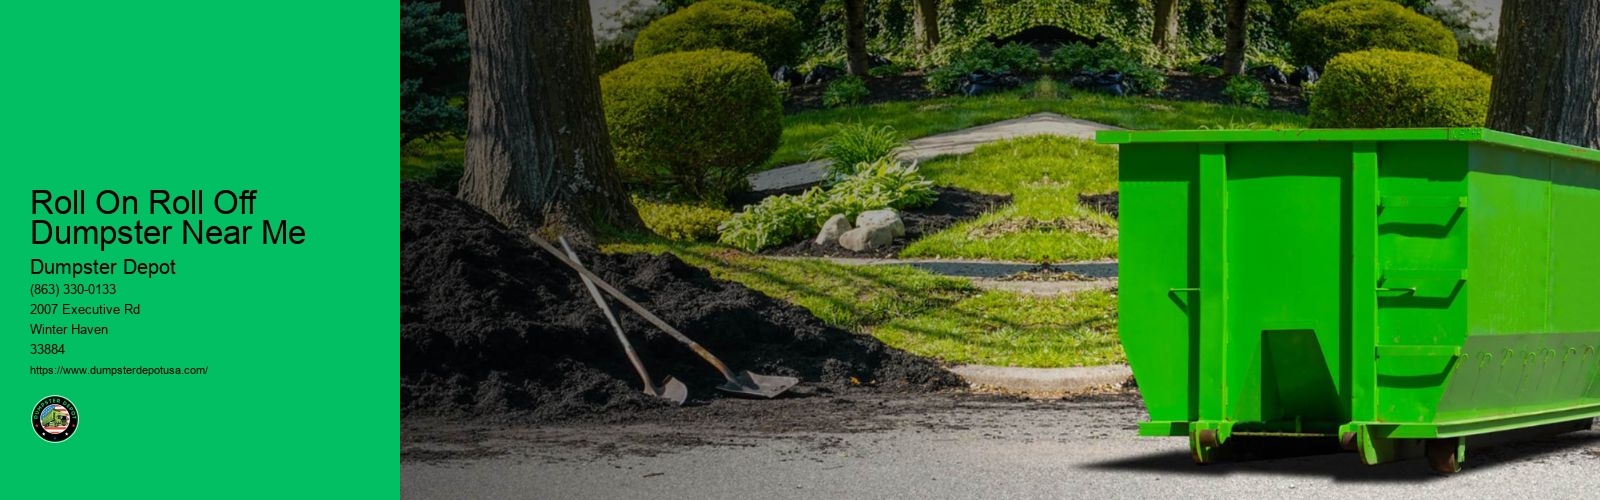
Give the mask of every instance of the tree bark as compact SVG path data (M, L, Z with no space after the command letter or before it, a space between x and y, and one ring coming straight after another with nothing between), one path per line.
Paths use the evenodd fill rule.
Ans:
M1232 75L1239 75L1244 74L1247 30L1247 16L1248 0L1229 0L1227 7L1225 34L1225 48L1223 62L1223 72Z
M623 230L643 227L618 178L600 100L599 84L594 69L593 33L587 0L469 0L467 7L471 61L466 155L459 196L490 213L508 227L564 233L581 242L589 243L599 225Z
M866 77L869 63L866 45L865 26L865 0L846 0L846 40L847 72L852 75Z
M1163 52L1169 50L1178 38L1179 18L1178 14L1179 8L1179 0L1157 0L1155 7L1155 23L1152 37L1152 41L1156 49Z
M936 48L940 41L940 35L938 21L938 0L914 0L914 21L914 42L919 53L928 54Z
M1600 0L1504 0L1498 42L1497 68L1492 85L1487 126L1492 129L1580 146L1600 149Z

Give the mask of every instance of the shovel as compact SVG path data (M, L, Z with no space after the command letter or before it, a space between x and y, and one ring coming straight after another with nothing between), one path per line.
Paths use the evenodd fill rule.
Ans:
M615 332L619 341L622 345L629 360L641 378L644 393L652 396L670 401L676 406L680 406L687 400L687 390L685 385L670 375L665 378L660 386L655 385L635 350L625 335L612 309L590 279L580 275L588 291L601 310ZM576 254L567 243L565 238L558 239L570 262L582 266Z
M727 381L716 389L733 394L764 398L772 398L787 391L799 382L798 378L790 377L762 375L745 371L733 372L723 363L699 344L680 332L600 278L576 262L569 259L545 240L535 234L528 233L529 239L561 262L569 267L636 313L680 342L686 345L719 371Z

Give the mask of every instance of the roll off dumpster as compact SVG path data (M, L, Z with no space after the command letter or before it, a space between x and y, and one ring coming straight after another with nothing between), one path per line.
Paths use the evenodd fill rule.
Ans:
M1097 142L1120 145L1119 334L1152 420L1138 425L1141 436L1188 436L1194 461L1203 464L1243 450L1251 442L1333 438L1369 465L1422 455L1439 472L1458 471L1469 442L1517 429L1586 430L1600 413L1600 161L1600 151L1481 129L1444 129L1240 131L1101 131Z

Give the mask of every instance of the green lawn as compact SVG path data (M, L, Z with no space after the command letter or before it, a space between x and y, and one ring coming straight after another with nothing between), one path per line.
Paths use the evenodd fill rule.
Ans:
M832 135L844 125L857 122L894 127L904 138L912 139L1047 111L1131 129L1270 128L1302 128L1308 125L1308 117L1286 112L1194 102L1185 102L1139 97L1115 97L1102 94L1069 90L1063 83L1041 80L1014 91L975 97L948 97L928 100L894 102L803 112L786 116L781 145L767 163L768 168L808 161L818 142Z
M1117 189L1117 149L1074 138L1037 136L983 145L969 155L940 158L922 164L921 172L937 184L985 193L1013 195L1013 204L913 242L901 254L908 257L971 258L1044 262L1114 258L1117 250L1116 220L1078 204L1079 192L1104 192Z
M893 347L952 363L973 363L1037 367L1081 366L1125 361L1116 335L1115 295L1098 291L1055 297L1036 297L1009 292L977 290L964 280L939 276L906 266L846 266L818 259L777 259L753 255L714 244L672 242L656 237L622 236L620 241L603 246L606 251L621 253L673 253L688 263L708 270L717 278L738 282L765 294L800 305L828 323L857 332L871 334Z
M400 165L401 171L401 180L417 180L426 178L441 165L452 164L460 165L464 159L464 139L448 137L432 141L415 141L411 144L402 148Z

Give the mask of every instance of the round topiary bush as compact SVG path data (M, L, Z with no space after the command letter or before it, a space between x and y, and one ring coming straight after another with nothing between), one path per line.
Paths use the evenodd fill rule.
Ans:
M708 0L695 3L651 23L638 34L633 46L635 60L666 53L710 49L721 49L752 53L771 67L793 63L798 57L804 33L800 24L790 12L746 0Z
M726 194L746 186L745 178L777 149L782 129L782 107L778 93L760 60L749 54L720 50L705 50L667 54L631 62L601 77L602 96L606 120L619 169L625 181L644 184L690 198L719 202Z
M1428 54L1387 50L1371 50L1341 54L1330 61L1321 79L1315 84L1310 105L1311 125L1319 128L1482 127L1486 122L1491 77L1463 63Z
M1432 54L1451 59L1457 58L1458 46L1453 33L1441 23L1398 4L1385 0L1342 0L1302 12L1293 23L1288 37L1291 50L1298 63L1321 67L1338 54L1369 49L1388 49Z

